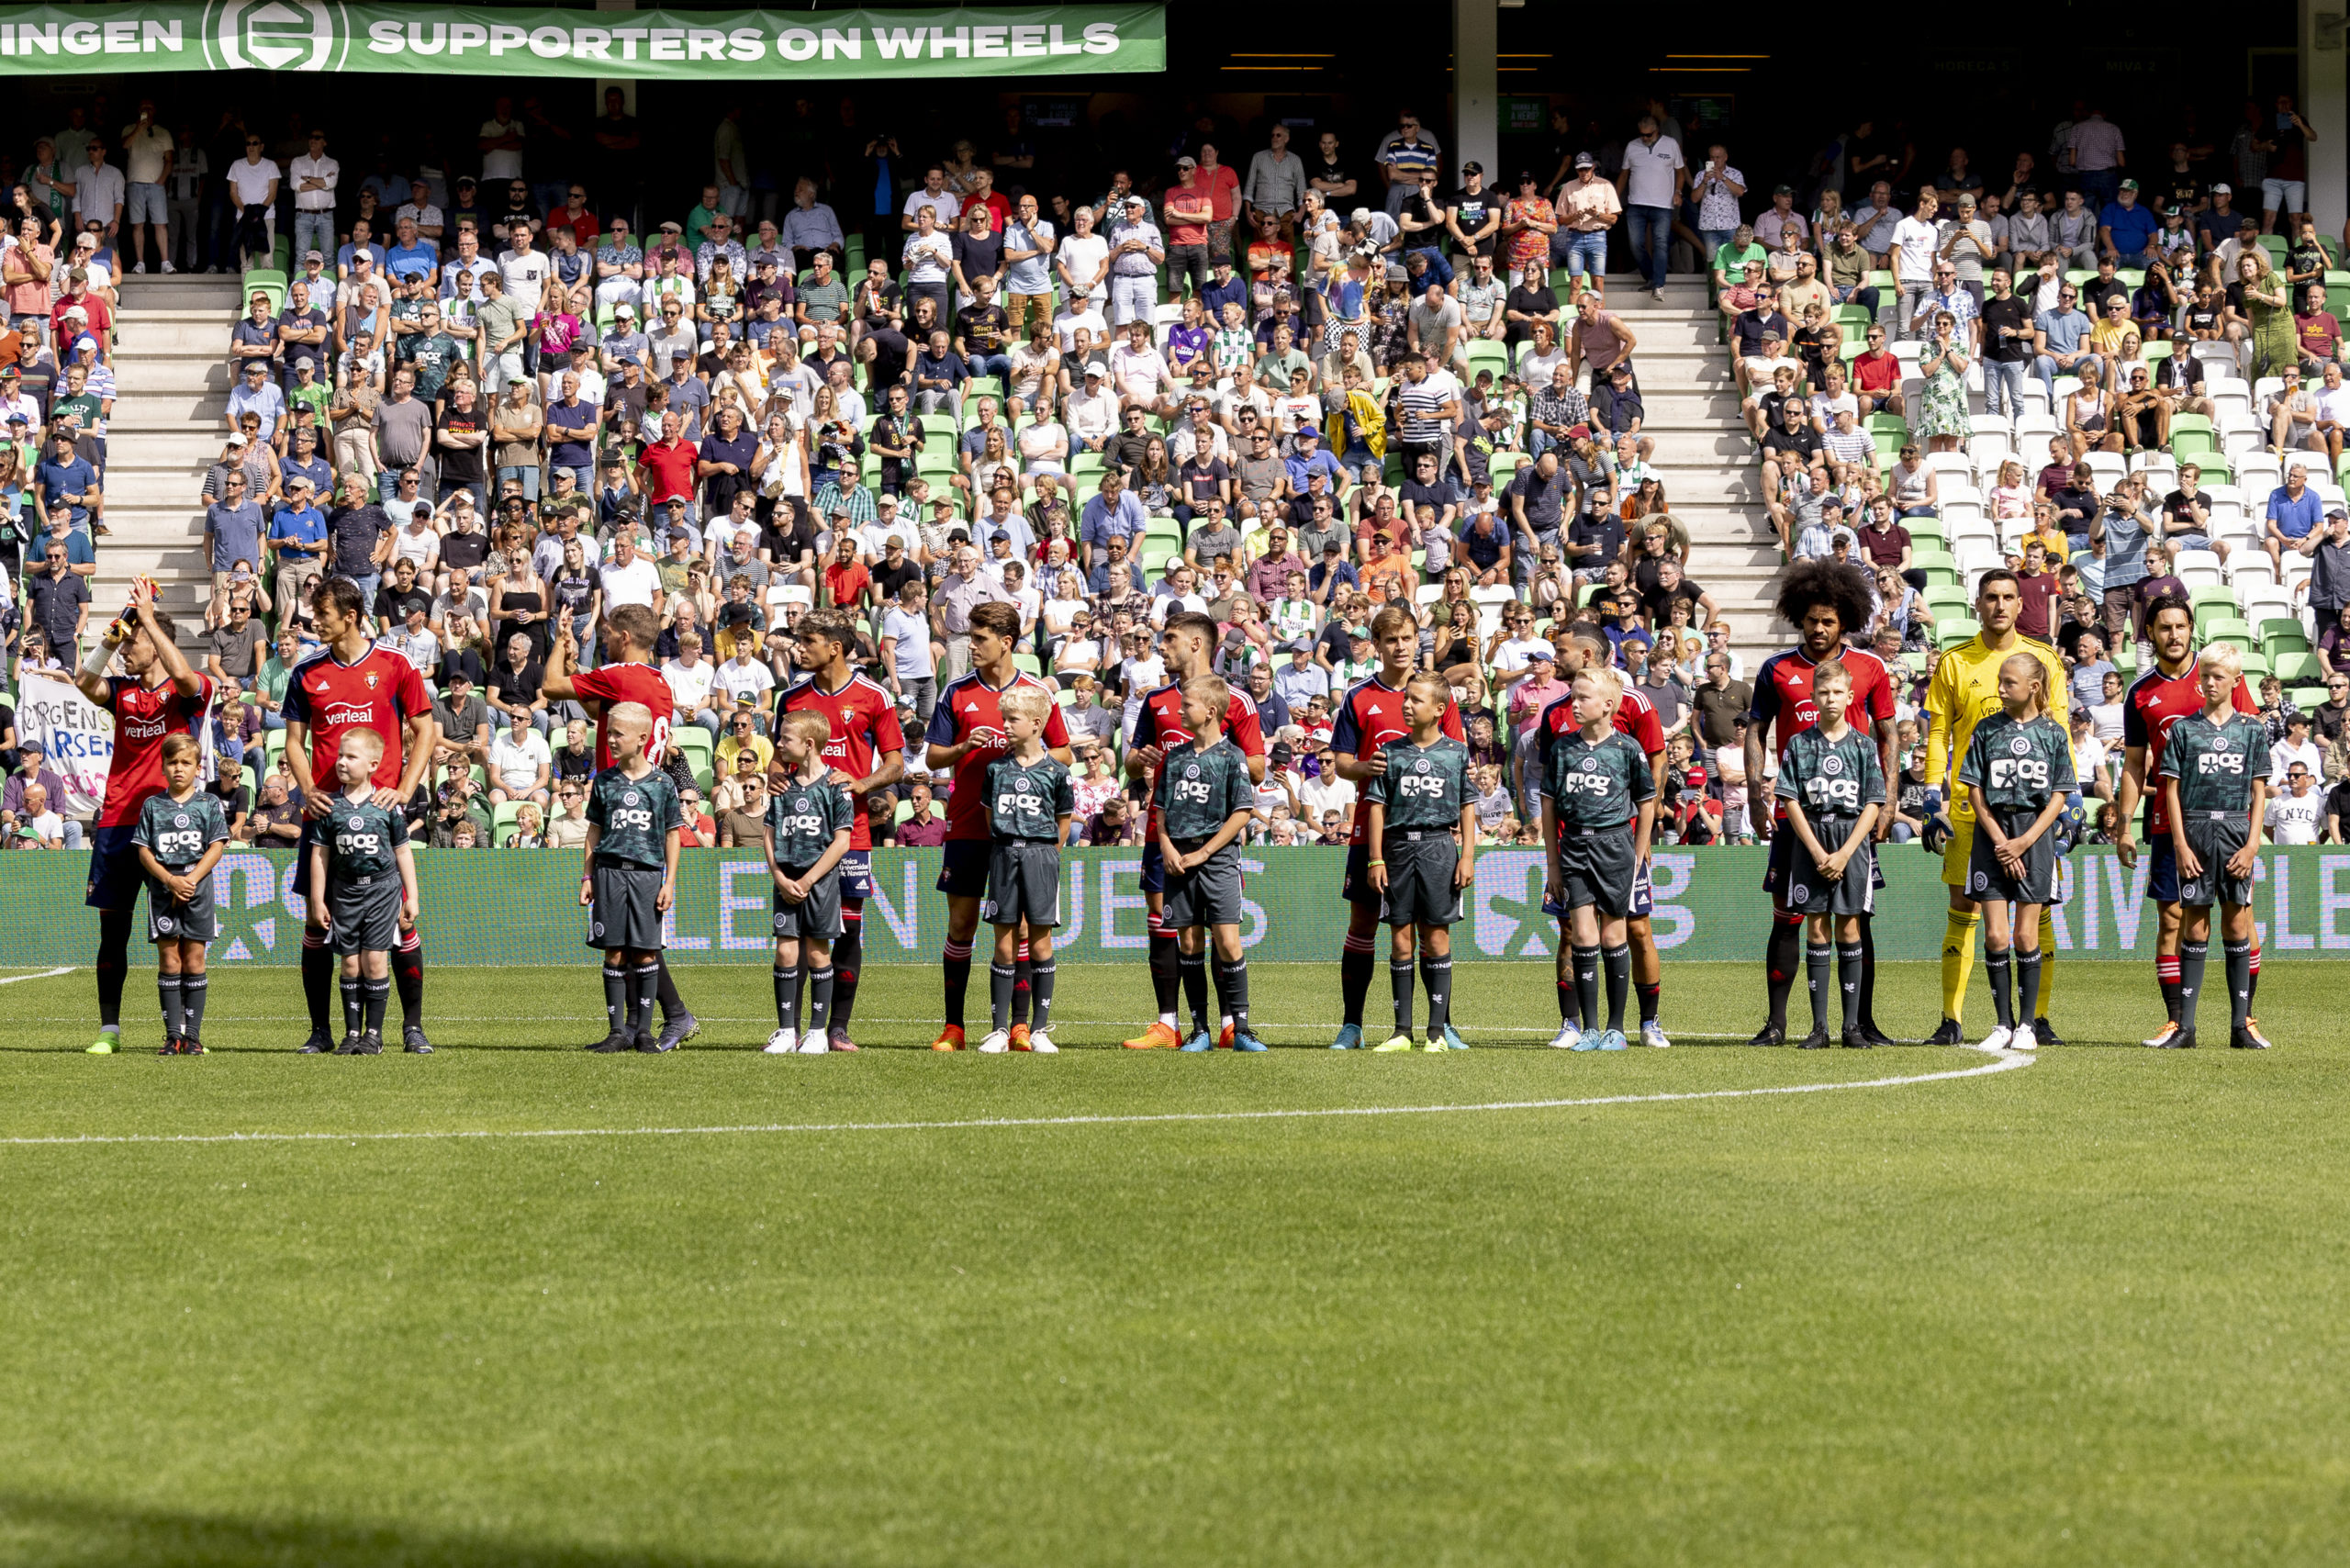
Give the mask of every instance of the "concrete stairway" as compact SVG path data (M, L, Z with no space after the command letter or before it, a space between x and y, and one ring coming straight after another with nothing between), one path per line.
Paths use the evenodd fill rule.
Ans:
M106 519L112 534L100 542L93 621L118 611L132 576L144 572L158 578L163 608L175 618L184 647L201 646L208 571L202 546L204 507L199 498L204 474L223 448L229 374L227 353L229 328L238 312L238 282L227 275L131 275L121 280L121 339L114 363L118 393L109 430Z
M1762 506L1753 445L1740 423L1728 359L1703 280L1672 280L1661 303L1638 287L1635 277L1618 275L1609 278L1607 308L1623 317L1638 341L1634 355L1645 412L1642 431L1655 439L1654 464L1673 512L1685 524L1691 538L1690 575L1711 595L1751 669L1760 653L1784 641L1769 608L1781 566L1777 542Z

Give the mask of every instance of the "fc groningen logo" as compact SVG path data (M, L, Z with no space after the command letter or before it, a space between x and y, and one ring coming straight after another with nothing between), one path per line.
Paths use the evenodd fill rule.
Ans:
M202 36L207 64L216 69L316 72L341 71L349 54L351 26L341 0L212 0L206 7Z

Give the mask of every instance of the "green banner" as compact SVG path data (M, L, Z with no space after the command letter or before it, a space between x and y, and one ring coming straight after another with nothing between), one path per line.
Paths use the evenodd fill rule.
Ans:
M418 851L428 958L436 965L587 964L586 913L576 903L579 856L565 850ZM1654 933L1669 961L1758 959L1765 938L1762 849L1662 850L1653 857ZM1257 849L1248 853L1243 941L1259 961L1335 961L1348 920L1337 892L1344 855L1337 849ZM688 851L667 948L673 963L763 963L769 946L769 883L757 857L733 851ZM96 914L82 906L85 856L22 852L0 855L0 967L88 964L97 938ZM2350 850L2311 847L2264 853L2255 902L2266 959L2350 956ZM2156 922L2145 897L2146 860L2128 870L2107 850L2084 847L2061 866L2065 902L2055 916L2058 950L2089 958L2150 958ZM1137 850L1065 850L1060 956L1071 961L1113 962L1139 958L1147 945ZM303 913L289 853L241 851L224 857L214 876L222 932L211 953L214 964L294 963ZM1482 853L1455 952L1489 960L1548 960L1556 925L1540 913L1540 855L1528 849ZM946 930L946 900L934 890L940 851L877 851L864 931L868 963L934 962ZM1875 927L1878 954L1897 960L1937 957L1947 907L1938 862L1912 845L1889 848Z
M697 81L1060 75L1161 71L1166 64L1164 8L1155 5L917 10L595 11L345 3L339 0L159 1L89 6L0 6L0 56L11 74L85 74L95 70L330 72L509 75L523 79L626 77Z

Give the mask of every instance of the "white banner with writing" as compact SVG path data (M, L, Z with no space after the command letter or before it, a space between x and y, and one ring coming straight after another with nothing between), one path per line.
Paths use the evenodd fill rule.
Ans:
M50 767L64 781L66 799L54 807L69 816L93 813L104 800L114 748L113 717L88 700L70 681L54 674L28 671L22 673L17 722L20 742L41 745Z

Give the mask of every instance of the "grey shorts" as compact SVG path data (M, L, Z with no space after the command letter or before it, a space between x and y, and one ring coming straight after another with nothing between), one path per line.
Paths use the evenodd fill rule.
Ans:
M986 893L980 911L982 920L994 926L1025 922L1033 930L1058 927L1059 854L1058 844L1031 840L997 841L990 849Z
M194 897L184 902L176 902L160 882L149 879L149 941L153 942L171 940L193 940L208 943L218 935L216 911L212 892L212 878L208 875L198 881Z
M395 869L364 880L330 880L327 895L332 948L339 955L391 951L398 945L398 924L402 894L399 873Z
M1238 846L1229 844L1203 864L1180 875L1169 869L1165 873L1162 929L1178 931L1198 927L1241 923L1244 885ZM1179 842L1178 847L1192 852Z
M1975 901L2045 905L2056 903L2057 855L2053 833L2043 833L2023 855L2024 875L2012 879L1999 861L1992 837L1979 820L1975 824L1970 854L1965 896ZM2019 811L2002 815L2000 827L2010 837L2029 828L2038 813Z
M158 183L129 183L126 186L126 200L121 222L131 225L141 224L161 225L168 222L167 204L162 185Z
M1442 830L1391 830L1382 849L1389 880L1382 920L1391 926L1449 926L1461 919L1461 895L1453 879L1460 861L1459 849L1451 833Z
M1592 905L1607 916L1628 917L1634 913L1635 887L1639 868L1634 854L1634 838L1630 826L1583 829L1562 827L1559 831L1562 901L1568 910Z
M1873 915L1875 864L1873 843L1863 842L1847 863L1841 879L1830 880L1822 874L1817 862L1795 841L1792 853L1785 902L1789 912L1801 915ZM1830 819L1815 825L1816 834L1824 846L1840 846L1851 831L1852 823ZM1794 834L1782 823L1777 835L1794 841Z
M773 935L778 939L808 938L827 941L837 940L844 933L841 900L841 879L837 868L809 889L809 897L795 905L778 893L772 899ZM802 868L781 866L780 869L796 880L805 873Z
M2253 879L2228 876L2224 863L2247 842L2248 823L2244 813L2239 812L2215 818L2210 813L2188 813L2184 825L2188 843L2201 865L2200 875L2191 879L2182 875L2178 879L2179 903L2189 906L2249 905L2253 901Z
M664 868L620 862L599 862L591 868L592 902L587 945L598 950L658 951L665 946L664 921L656 903L665 875Z

